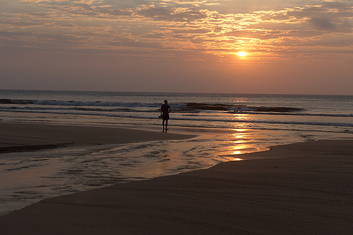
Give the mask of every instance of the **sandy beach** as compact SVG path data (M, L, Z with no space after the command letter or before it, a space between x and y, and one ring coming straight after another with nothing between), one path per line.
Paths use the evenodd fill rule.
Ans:
M0 122L0 128L1 132L0 141L0 153L8 152L29 151L54 148L66 146L103 145L101 144L122 144L145 141L176 139L181 139L191 137L191 136L185 135L165 133L162 135L158 132L129 129L123 128L76 126L50 125L46 124L15 123L9 122L10 123Z
M353 228L353 182L352 178L353 166L353 140L331 141L327 140L307 142L274 147L269 151L250 154L252 160L223 163L209 169L137 182L115 185L107 188L83 192L44 200L21 210L0 217L1 234L156 234L353 234ZM16 138L23 137L22 145L67 144L99 144L106 141L119 142L139 141L163 138L186 138L181 135L173 135L163 136L159 133L152 133L127 129L89 128L81 132L79 138L77 132L80 127L41 127L37 133L37 142L25 142L30 138L26 135L34 125L21 125L22 131L17 132ZM7 144L1 146L10 147L14 143L18 143L11 130L11 125L6 125L1 128L9 134L3 135L1 141ZM68 133L73 133L68 139L62 138ZM90 137L94 134L106 137L98 138ZM81 138L83 133L86 138Z

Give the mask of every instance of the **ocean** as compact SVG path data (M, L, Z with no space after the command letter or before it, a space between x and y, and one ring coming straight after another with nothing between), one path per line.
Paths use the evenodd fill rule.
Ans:
M109 145L82 147L71 147L33 152L17 153L5 153L0 155L0 214L15 210L45 198L107 186L116 183L121 183L207 168L221 162L247 160L247 156L242 154L267 150L272 146L319 139L351 139L353 135L353 96L295 95L227 94L142 93L138 92L40 91L0 90L0 121L5 122L39 123L90 126L125 127L156 131L161 131L161 121L158 117L160 106L164 100L168 100L172 111L170 115L169 132L197 135L196 137L184 140L158 141L120 145Z

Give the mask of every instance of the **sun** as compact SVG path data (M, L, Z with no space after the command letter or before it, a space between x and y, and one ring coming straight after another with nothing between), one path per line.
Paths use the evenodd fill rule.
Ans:
M244 51L240 51L236 53L237 56L241 57L245 57L249 54L248 53Z

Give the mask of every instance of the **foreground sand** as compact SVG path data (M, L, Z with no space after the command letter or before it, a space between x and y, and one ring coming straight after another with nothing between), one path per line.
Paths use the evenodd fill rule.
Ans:
M38 150L65 146L80 145L120 144L135 142L159 140L178 139L182 139L190 137L185 135L165 133L145 131L121 128L101 127L92 127L52 125L37 124L13 123L0 122L0 153L9 152Z
M66 234L208 234L353 234L353 141L317 141L276 147L270 151L251 154L256 160L226 163L218 165L210 169L184 174L159 178L152 180L116 185L108 188L74 194L46 200L19 211L0 217L1 234L33 234L37 235Z

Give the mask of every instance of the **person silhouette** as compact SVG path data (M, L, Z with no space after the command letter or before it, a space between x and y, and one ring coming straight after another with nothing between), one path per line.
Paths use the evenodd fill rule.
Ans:
M170 110L170 106L168 105L168 101L166 100L164 100L164 104L161 105L161 117L163 121L162 120L163 132L167 132L168 130L168 123Z

